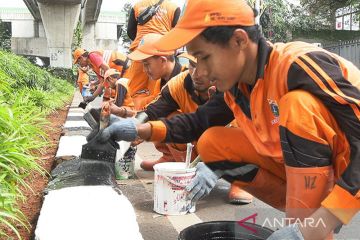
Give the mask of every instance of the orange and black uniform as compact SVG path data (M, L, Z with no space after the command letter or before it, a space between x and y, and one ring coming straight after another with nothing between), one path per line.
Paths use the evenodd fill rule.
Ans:
M139 110L143 110L147 105L156 99L160 92L162 88L166 85L167 81L168 80L162 79L160 79L156 81L149 81L149 86L153 86L150 88L152 89L150 93L143 97L139 100L135 100L133 101L138 103L140 102L142 107L136 106L137 105L135 102L135 108ZM175 64L169 79L173 78L181 72L187 69L187 68L183 66L178 62L177 58L175 58Z
M151 122L153 130L152 140L185 143L200 138L198 142L198 152L212 170L225 169L235 169L248 163L252 163L287 181L289 172L285 172L285 166L306 169L310 167L321 169L329 166L333 167L336 184L324 195L321 205L326 208L344 223L348 223L360 208L360 71L350 62L334 54L312 45L300 42L269 44L263 39L259 40L257 78L255 85L240 84L225 92L224 96L216 95L194 113L182 115L156 122ZM225 174L224 178L231 182L237 181L242 182L251 181L258 169L244 175ZM235 117L239 128L229 129L222 127ZM315 186L305 180L305 187L309 190Z
M185 104L188 98L186 96L183 84L187 76L191 77L186 70L186 68L181 66L176 58L174 67L172 72L170 76L170 80L161 79L158 83L159 83L156 89L160 92L155 99L146 106L145 112L148 116L150 120L156 120L160 118L165 117L169 118L179 113L178 109L179 110L189 112L190 108L196 110L194 103ZM182 151L187 147L184 145L166 144L164 143L157 142L153 144L158 151L163 153L163 156L161 158L165 159L178 161L182 161L185 156ZM184 95L181 99L180 95ZM188 82L189 80L185 81Z
M157 120L160 118L166 118L175 111L179 110L183 113L188 113L195 112L199 105L203 105L207 100L202 99L196 92L194 88L192 80L190 75L188 71L184 71L171 79L168 82L162 89L160 94L156 100L148 105L145 111L149 118L149 120Z
M170 118L175 115L180 113L188 113L195 112L199 106L204 104L207 100L200 97L194 88L191 76L187 70L170 79L168 82L162 89L157 99L148 105L145 111L150 121L162 118ZM181 161L185 161L186 155L186 145L182 144L173 144L155 143L156 148L164 154L164 157L169 156L170 160ZM192 156L192 159L198 154L194 149Z
M137 19L140 13L148 7L157 3L159 0L143 0L136 3L130 12L127 29L127 33L130 39L133 41L130 46L130 51L134 51L137 47L142 37L149 33L157 33L164 34L172 29L176 24L180 15L180 8L172 2L168 0L163 1L158 11L148 22L143 25L138 25ZM129 86L129 90L132 97L145 97L149 94L155 96L160 92L153 89L159 85L158 80L150 80L144 70L141 62L133 61L128 71L129 72L127 78L130 78ZM139 105L139 109L143 108L145 104L151 102L149 101L144 104L140 103Z
M128 91L127 85L124 82L123 84L121 79L120 79L116 82L115 93L115 98L114 96L115 101L115 105L119 107L124 106L126 106L132 108L134 107L134 104L130 95Z
M176 24L180 16L181 10L172 2L168 0L163 1L158 11L148 22L143 25L138 25L137 19L140 13L146 9L146 8L159 2L158 0L143 0L136 3L130 12L127 29L127 33L130 39L133 41L130 46L130 50L132 51L136 49L142 37L149 33L157 33L164 34L170 31Z

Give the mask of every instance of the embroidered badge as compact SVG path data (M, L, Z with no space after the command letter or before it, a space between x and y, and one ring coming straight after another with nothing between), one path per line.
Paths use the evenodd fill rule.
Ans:
M273 125L279 122L279 108L277 103L276 100L274 100L268 99L268 102L270 106L270 109L273 114L275 118L271 121L271 125L272 123Z

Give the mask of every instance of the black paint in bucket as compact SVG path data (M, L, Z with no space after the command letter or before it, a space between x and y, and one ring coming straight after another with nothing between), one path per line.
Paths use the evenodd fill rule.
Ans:
M179 235L178 240L251 240L256 239L263 240L267 239L274 231L256 224L244 222L240 224L247 226L248 229L242 226L236 221L214 221L212 222L206 222L193 225L188 227L181 231Z

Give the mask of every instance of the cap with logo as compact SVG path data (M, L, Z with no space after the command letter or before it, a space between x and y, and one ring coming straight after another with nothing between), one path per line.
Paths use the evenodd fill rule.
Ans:
M214 26L251 26L255 25L255 17L253 9L249 6L245 0L222 0L220 4L218 0L188 0L183 10L183 14L176 26L169 32L164 35L160 40L155 43L156 48L162 51L167 51L177 49L183 46L189 42L204 31L206 28Z
M174 54L174 50L162 51L158 50L154 45L154 43L158 41L163 35L155 33L149 33L144 36L141 40L139 44L137 49L128 55L128 58L134 61L140 61L149 58L153 56L166 56Z

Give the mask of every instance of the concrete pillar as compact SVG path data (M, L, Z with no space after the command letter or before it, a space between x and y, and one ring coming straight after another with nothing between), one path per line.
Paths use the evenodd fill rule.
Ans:
M117 50L118 46L117 33L117 23L101 23L87 23L84 25L82 47L87 50L91 51L92 50L96 50L100 49L107 50Z
M17 38L34 38L35 36L34 20L15 20L11 22L12 33L12 37Z
M97 50L95 40L95 23L87 23L84 25L83 32L83 36L82 47L87 50L91 51L92 50Z
M71 68L72 64L72 56L71 47L73 35L74 30L78 21L81 8L81 4L56 4L42 3L38 2L39 9L46 35L48 44L50 63L51 67L56 67Z

